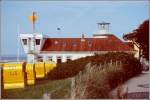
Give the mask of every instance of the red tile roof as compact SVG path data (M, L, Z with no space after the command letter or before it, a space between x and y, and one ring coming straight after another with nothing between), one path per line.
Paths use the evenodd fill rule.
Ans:
M130 46L128 47L134 48L134 44L131 42L123 42L128 45Z
M106 36L108 37L106 38L83 38L85 39L79 38L47 38L42 49L42 51L131 51L133 50L130 46L126 44L115 36L111 34L110 34Z

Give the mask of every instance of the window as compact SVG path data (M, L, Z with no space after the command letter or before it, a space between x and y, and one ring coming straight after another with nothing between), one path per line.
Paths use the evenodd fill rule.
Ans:
M38 61L43 62L43 57L42 56L38 56Z
M79 44L75 42L74 42L71 44L75 47Z
M91 47L92 46L92 42L88 42L88 46Z
M50 56L49 58L48 56L48 61L53 61L52 58L52 56Z
M27 39L22 39L24 45L27 45Z
M57 58L57 63L61 63L62 61L60 56L58 57Z
M70 61L71 61L71 57L69 56L67 56L67 62Z
M36 45L40 45L40 39L36 39Z

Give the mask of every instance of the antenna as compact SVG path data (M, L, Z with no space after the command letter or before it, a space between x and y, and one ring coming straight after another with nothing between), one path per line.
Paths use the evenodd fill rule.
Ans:
M0 61L2 61L2 32L0 30Z
M18 44L17 47L18 47L17 52L17 62L19 62L19 60L20 48L19 43L20 45L19 41L19 38L20 28L18 24L17 35L17 40Z

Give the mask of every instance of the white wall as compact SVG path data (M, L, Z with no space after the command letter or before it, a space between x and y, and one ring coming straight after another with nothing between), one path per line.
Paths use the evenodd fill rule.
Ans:
M140 55L139 54L140 51L138 47L134 44L135 55L133 56L138 59L139 59Z
M57 57L61 57L62 62L66 62L67 60L67 58L68 56L72 58L70 59L73 60L84 57L89 56L91 56L95 54L95 53L102 54L109 52L107 51L99 51L87 52L83 51L85 52L73 52L61 51L63 52L59 51L56 51L52 52L43 52L39 54L38 55L38 56L42 56L43 57L43 61L48 61L48 57L52 57L52 60L55 62L57 62Z
M25 52L26 53L30 53L28 52L33 51L35 53L40 53L42 47L45 41L45 37L47 37L42 35L42 34L35 33L37 34L20 34L21 43ZM35 41L37 40L35 39L40 39L40 45L36 45ZM27 39L27 45L24 45L22 39Z
M39 56L43 58L43 61L49 61L49 57L52 57L52 61L56 62L57 64L57 57L61 57L61 61L64 62L68 61L67 60L67 56L68 57L72 58L70 59L73 60L84 57L89 56L91 56L95 54L95 53L98 54L104 54L110 52L108 51L95 51L89 52L91 51L87 52L89 51L79 52L74 52L60 51L50 51L46 52L42 52L36 56L38 57ZM128 51L126 52L128 53L132 53L134 52ZM38 60L39 59L35 60L38 61Z
M66 62L67 61L67 57L70 57L72 61L73 60L83 57L95 55L94 54L93 52L52 52L50 53L45 53L39 54L39 56L43 56L44 60L43 58L44 61L48 61L48 57L50 57L51 56L53 61L56 62L57 62L57 57L61 57L62 61L62 62Z
M35 33L37 34L20 34L21 43L25 53L27 54L27 62L36 62L37 61L36 58L37 58L36 54L39 54L43 45L45 41L46 36L44 36L41 34ZM27 40L27 44L25 44L23 43L23 39L26 39ZM39 44L36 43L36 39L40 39L40 40Z
M140 51L139 46L138 44L133 43L133 41L129 40L126 42L132 42L134 47L134 57L138 59L139 59L140 55L139 56Z
M36 62L36 56L32 54L27 54L27 61L28 63L32 63Z

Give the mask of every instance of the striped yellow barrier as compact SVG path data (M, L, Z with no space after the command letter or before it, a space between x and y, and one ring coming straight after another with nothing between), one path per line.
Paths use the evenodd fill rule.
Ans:
M27 80L27 84L29 85L31 85L35 84L35 78L36 80L35 74L36 76L35 69L35 64L29 63L27 64L26 65Z
M3 74L2 78L3 76L3 88L6 89L22 88L24 88L26 84L25 73L25 63L19 62L21 63L4 63L2 69L2 73L3 71L2 76Z
M52 69L56 67L56 63L54 62L45 62L45 74L48 74Z
M38 62L36 63L35 64L35 68L36 76L37 80L39 78L44 78L45 76L45 69L44 62Z

